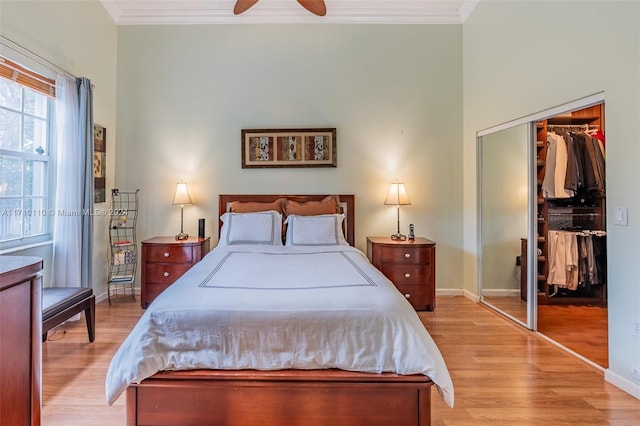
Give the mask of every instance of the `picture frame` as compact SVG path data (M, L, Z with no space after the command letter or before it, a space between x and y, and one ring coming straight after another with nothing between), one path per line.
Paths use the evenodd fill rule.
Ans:
M314 167L337 167L336 134L336 128L304 128L300 129L245 129L241 130L242 168L279 168Z
M106 129L98 124L94 124L94 145L93 162L94 184L94 203L102 203L106 202L106 133Z

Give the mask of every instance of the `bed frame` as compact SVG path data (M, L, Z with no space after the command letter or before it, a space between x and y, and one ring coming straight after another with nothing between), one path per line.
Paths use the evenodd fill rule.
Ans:
M280 426L284 425L335 426L402 426L406 425L427 426L431 424L431 389L433 382L425 375L400 375L393 373L374 374L329 369L325 370L287 370L267 371L245 370L197 370L160 372L138 384L131 385L126 391L127 425L169 425ZM219 214L226 212L228 203L234 200L268 202L284 197L298 201L320 200L327 195L219 195ZM354 195L340 195L346 217L345 237L350 244L354 245Z

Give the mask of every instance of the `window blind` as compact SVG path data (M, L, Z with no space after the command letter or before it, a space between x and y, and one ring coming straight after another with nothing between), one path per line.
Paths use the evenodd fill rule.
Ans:
M0 57L0 76L4 77L45 95L55 98L55 81L47 78L39 74L29 70L1 56Z

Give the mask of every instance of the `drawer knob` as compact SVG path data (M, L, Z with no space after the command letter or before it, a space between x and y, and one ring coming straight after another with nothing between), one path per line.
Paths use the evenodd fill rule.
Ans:
M164 252L163 256L166 258L170 256L170 253L168 252Z
M405 253L404 256L406 258L410 258L411 256L411 254L409 253Z
M165 272L163 273L164 277L168 277L169 276L169 272Z
M405 273L404 276L406 278L410 278L411 276L411 274L409 273Z
M410 299L411 295L410 293L408 293L404 294L404 295L406 299Z

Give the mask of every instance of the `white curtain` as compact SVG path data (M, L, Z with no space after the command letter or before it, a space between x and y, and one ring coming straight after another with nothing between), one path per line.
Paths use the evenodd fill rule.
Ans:
M59 287L92 287L92 255L93 217L90 213L93 209L93 125L91 84L87 78L74 79L60 74L56 80L56 115L57 151L55 205L52 271L51 285Z

